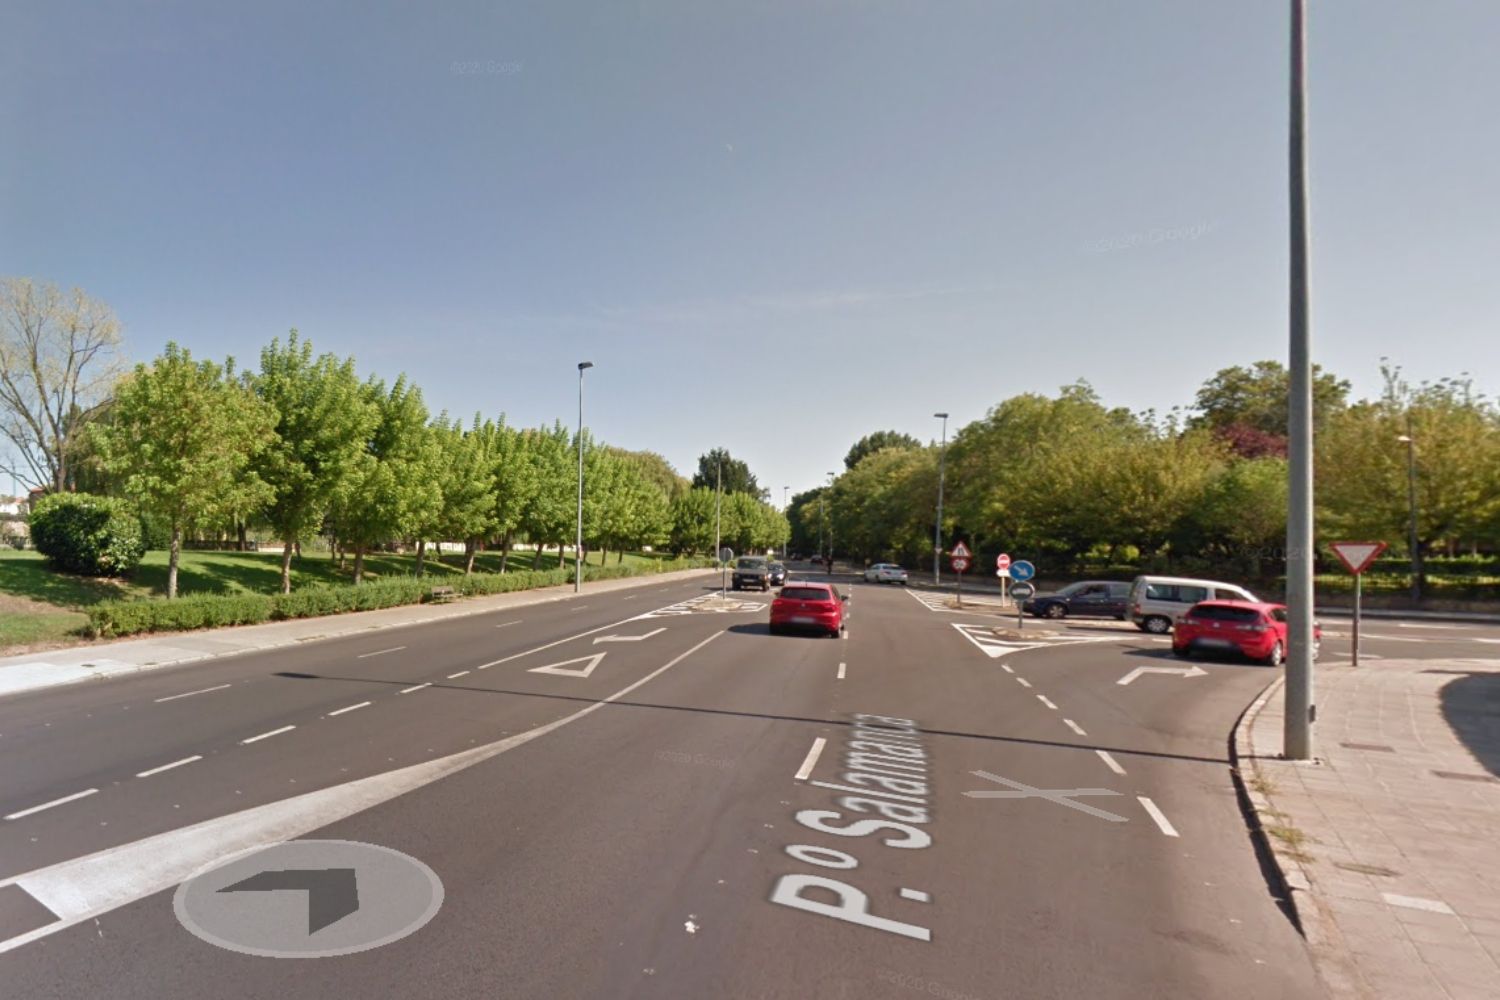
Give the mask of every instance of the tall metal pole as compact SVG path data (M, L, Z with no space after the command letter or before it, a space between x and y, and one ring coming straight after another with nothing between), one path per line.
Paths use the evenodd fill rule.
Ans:
M1422 594L1422 581L1423 571L1422 556L1418 534L1415 442L1408 423L1408 433L1398 438L1407 444L1408 460L1409 543L1411 564L1411 596L1414 601L1420 601Z
M584 370L593 367L593 363L585 361L578 364L579 382L578 405L578 478L577 515L575 545L575 593L581 593L582 575L582 541L584 478L584 440L582 435L583 423L583 394Z
M788 500L789 490L789 486L783 486L783 513L785 517L789 512L789 504ZM789 540L790 530L789 535L784 541L782 559L786 561L789 551ZM789 517L788 519L788 525L790 529Z
M940 585L940 565L942 550L942 524L945 478L946 434L946 424L949 414L945 412L934 413L934 417L942 418L942 445L940 451L940 475L937 508L937 515L934 532L934 586Z
M831 576L833 572L833 559L834 539L833 528L830 515L830 520L828 526L828 541L827 562L826 567L829 575ZM834 484L835 476L834 472L828 472L829 509L831 514L831 490Z
M714 552L716 560L723 561L719 555L721 548L721 519L720 515L721 509L722 481L722 454L717 458L716 471L715 540Z
M1305 132L1306 101L1305 0L1291 0L1289 146L1290 268L1289 361L1289 498L1287 540L1288 643L1286 668L1283 757L1292 760L1310 760L1313 755L1313 725L1315 718L1313 671L1313 451L1311 339L1309 325L1308 232Z

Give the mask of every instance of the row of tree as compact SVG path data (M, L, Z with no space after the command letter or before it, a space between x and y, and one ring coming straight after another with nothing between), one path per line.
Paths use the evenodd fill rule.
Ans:
M175 596L180 547L187 535L264 530L284 543L280 587L289 592L291 559L304 539L323 534L354 556L353 580L362 579L366 552L393 542L415 542L420 575L429 539L463 541L470 572L477 550L498 544L503 568L515 541L557 547L559 563L576 530L580 446L585 484L582 513L585 548L605 552L668 545L681 554L708 551L720 537L740 551L762 550L783 544L789 530L783 515L768 506L749 469L720 449L702 457L697 481L689 483L659 454L613 448L562 427L518 428L476 415L467 425L444 414L431 418L420 391L403 377L388 385L377 377L360 380L353 359L318 354L296 332L265 347L254 371L194 358L188 350L170 344L156 361L126 371L120 362L118 325L107 308L83 295L11 278L0 285L0 428L21 460L6 470L51 492L79 490L127 498L169 535L168 595ZM712 467L716 482L701 481Z
M1106 406L1085 382L1065 387L1054 397L1026 393L1006 400L959 431L945 452L891 431L869 436L851 449L844 473L829 487L798 494L789 509L793 548L928 566L932 557L940 460L945 464L944 548L961 536L973 547L1023 553L1057 566L1126 563L1192 568L1221 567L1260 577L1284 558L1287 492L1286 445L1287 374L1275 361L1222 370L1203 386L1191 413L1136 413ZM1500 548L1500 411L1464 377L1412 386L1387 364L1380 397L1349 403L1347 383L1319 371L1315 383L1318 525L1320 538L1383 538L1404 552L1409 514L1408 475L1414 471L1419 544L1426 550Z

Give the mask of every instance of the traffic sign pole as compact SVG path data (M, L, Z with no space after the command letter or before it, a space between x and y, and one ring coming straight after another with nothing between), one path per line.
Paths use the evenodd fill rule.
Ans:
M1362 573L1388 548L1385 542L1335 542L1330 545L1335 554L1355 578L1355 590L1351 644L1351 666L1359 666L1359 640L1362 611Z
M1361 618L1362 590L1362 574L1355 574L1355 591L1351 645L1351 658L1353 667L1359 667L1359 642Z

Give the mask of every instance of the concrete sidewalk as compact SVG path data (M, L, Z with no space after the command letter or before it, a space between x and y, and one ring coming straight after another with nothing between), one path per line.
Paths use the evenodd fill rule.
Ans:
M1284 719L1281 680L1243 718L1234 745L1254 809L1284 876L1329 995L1339 998L1494 1000L1500 997L1500 720L1500 659L1383 659L1373 666L1325 665L1318 669L1317 763L1294 763L1280 759Z
M0 697L31 690L140 672L209 658L261 651L318 640L449 619L647 586L668 584L698 577L718 577L718 571L700 569L585 583L582 595L575 595L571 584L547 588L456 600L451 603L408 605L388 609L191 632L169 632L23 655L0 658Z

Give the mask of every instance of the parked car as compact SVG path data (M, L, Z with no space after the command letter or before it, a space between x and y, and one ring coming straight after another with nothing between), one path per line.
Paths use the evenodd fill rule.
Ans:
M736 560L732 576L732 589L736 591L752 587L764 591L770 590L769 570L770 562L765 556L745 556Z
M886 563L876 563L865 569L864 576L865 583L898 583L902 585L908 585L908 574L906 570L897 565Z
M1287 614L1285 604L1223 600L1212 600L1195 604L1173 628L1173 653L1181 657L1190 657L1197 653L1236 653L1271 666L1281 665L1287 648ZM1314 622L1314 656L1321 642L1321 626Z
M837 638L845 626L845 604L848 596L841 596L831 584L799 582L783 587L771 604L769 629L773 635L790 630L805 630L819 632Z
M1104 617L1125 620L1132 585L1128 582L1104 581L1079 581L1052 593L1038 594L1022 603L1022 610L1026 613L1038 617L1057 619L1068 617Z
M1257 598L1249 591L1239 586L1223 582L1199 579L1144 575L1136 577L1132 584L1128 611L1130 619L1142 630L1156 634L1167 634L1175 623L1195 604L1208 600L1231 600L1258 603Z
M779 562L772 562L769 566L769 581L772 586L781 586L786 582L787 572L785 565Z

